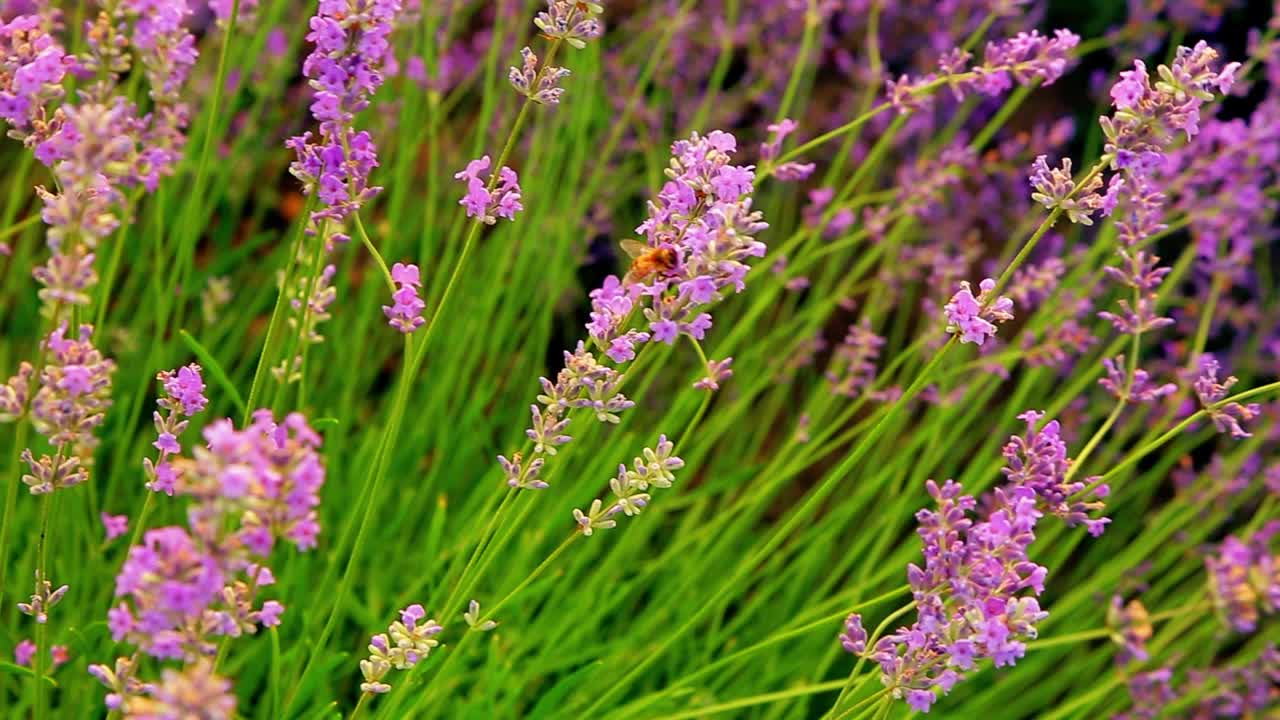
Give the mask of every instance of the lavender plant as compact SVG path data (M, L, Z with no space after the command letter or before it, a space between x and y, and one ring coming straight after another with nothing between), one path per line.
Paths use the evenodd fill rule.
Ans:
M0 232L0 707L12 717L203 718L717 718L1268 718L1280 714L1280 372L1280 245L1280 6L1266 2L991 0L674 0L656 3L498 0L14 0L0 4L0 116L7 127Z

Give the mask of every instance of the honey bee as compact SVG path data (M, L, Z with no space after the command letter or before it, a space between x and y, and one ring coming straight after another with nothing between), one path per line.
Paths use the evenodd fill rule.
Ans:
M654 275L665 275L671 273L679 262L679 257L675 249L669 246L664 246L655 248L634 239L626 239L621 241L621 248L634 260L623 281L623 285L627 286L644 280Z

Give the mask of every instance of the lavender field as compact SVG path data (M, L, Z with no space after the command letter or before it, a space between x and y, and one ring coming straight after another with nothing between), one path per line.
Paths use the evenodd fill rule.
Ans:
M0 485L0 717L165 720L610 720L1159 719L1280 719L1280 1L1247 0L0 0Z

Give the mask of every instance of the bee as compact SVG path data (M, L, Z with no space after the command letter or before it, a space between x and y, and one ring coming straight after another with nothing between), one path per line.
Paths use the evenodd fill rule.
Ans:
M664 246L655 248L634 239L626 239L621 241L621 247L632 259L632 264L623 281L623 285L627 286L644 280L654 275L667 275L674 270L679 261L679 257L675 249L669 246Z

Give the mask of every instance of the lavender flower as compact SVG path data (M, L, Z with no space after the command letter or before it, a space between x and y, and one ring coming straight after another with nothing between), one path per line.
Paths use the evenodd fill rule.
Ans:
M612 518L620 512L627 516L638 515L650 500L649 488L670 488L675 478L673 472L685 466L681 458L673 456L674 445L663 434L654 449L644 448L643 457L635 458L632 470L624 464L619 465L617 474L609 483L614 498L612 503L606 507L601 499L595 499L586 513L576 507L572 513L580 531L586 536L592 535L595 530L616 527L616 521Z
M937 511L921 510L917 515L924 544L925 567L910 565L907 572L917 608L917 622L879 640L872 656L881 666L882 682L917 711L927 712L936 698L936 690L946 693L981 659L990 657L997 667L1014 664L1025 652L1025 640L1036 637L1036 624L1046 616L1034 596L1042 592L1046 569L1028 560L1027 548L1034 539L1034 529L1041 515L1033 489L1026 487L997 488L989 498L984 516L976 522L968 516L979 506L974 497L962 495L962 487L950 480L940 487L930 479L926 487L938 506Z
M1090 514L1104 508L1103 500L1110 490L1105 484L1093 489L1094 498L1090 500L1071 500L1089 485L1084 482L1067 480L1070 463L1065 442L1061 439L1059 422L1053 419L1037 431L1036 426L1045 413L1036 411L1027 411L1017 417L1027 424L1025 435L1012 436L1002 451L1007 463L1002 470L1011 486L1031 489L1040 509L1060 517L1070 528L1083 523L1091 535L1100 537L1110 520L1106 518L1093 518Z
M707 364L707 375L693 384L693 388L712 392L719 390L721 383L733 376L733 371L731 367L733 360L732 356L721 360L710 360Z
M398 287L392 298L394 304L381 306L391 326L406 334L411 333L425 323L422 313L426 303L419 298L418 289L421 285L419 266L412 264L395 263L390 274Z
M1077 191L1075 187L1071 158L1064 158L1060 168L1049 168L1045 154L1036 157L1030 182L1035 191L1031 198L1050 210L1060 210L1066 213L1072 223L1092 225L1091 215L1104 207L1104 197L1094 192L1102 186L1102 178L1095 176Z
M371 170L378 166L377 149L368 133L353 129L354 116L368 106L370 98L383 83L385 67L394 63L389 37L402 7L400 0L323 0L309 24L311 31L306 38L316 46L303 64L303 72L314 91L311 113L320 124L320 136L314 140L310 132L292 138L285 144L298 155L290 170L304 185L306 192L317 193L322 207L313 213L313 223L327 219L341 223L381 190L368 184Z
M860 655L865 652L868 636L862 624L861 614L851 613L844 621L843 631L838 638L844 650L855 655Z
M797 123L790 119L784 119L777 123L768 125L766 129L769 134L769 140L760 146L760 154L762 163L771 167L780 154L782 146L788 136L792 134L798 127ZM805 163L789 162L773 167L772 174L778 179L785 182L795 182L805 180L812 174L816 167L814 163Z
M126 657L120 657L115 662L114 668L101 664L90 664L87 671L102 683L110 692L106 695L105 704L108 710L113 711L122 710L130 698L142 694L147 687L135 677L136 665L135 661Z
M1111 640L1120 647L1116 660L1123 665L1133 660L1142 661L1149 659L1146 643L1151 637L1153 629L1149 614L1143 604L1137 598L1124 603L1121 596L1117 595L1113 597L1107 613L1107 626L1112 630Z
M1209 578L1209 586L1215 606L1224 623L1240 633L1252 633L1256 628L1261 614L1273 614L1280 610L1280 560L1271 549L1271 541L1280 531L1280 521L1272 521L1245 541L1229 535L1222 543L1217 556L1208 556L1205 560Z
M856 397L872 388L877 374L876 362L885 339L873 332L869 319L864 318L861 324L851 324L842 343L835 349L825 375L833 393L846 397Z
M105 511L100 513L100 517L104 527L105 537L108 542L128 532L128 515L111 515Z
M29 639L25 639L16 644L14 650L14 664L25 667L30 666L32 660L37 650L36 644Z
M158 461L153 462L149 457L143 460L144 470L148 479L146 486L149 490L173 496L177 472L169 462L169 458L181 452L181 447L177 440L185 431L188 425L187 419L204 410L208 401L204 394L205 386L199 365L193 363L172 371L163 371L156 376L162 387L162 395L157 401L158 407L168 413L163 416L159 411L153 412L153 421L157 434L157 440L152 444L160 453Z
M162 670L160 682L148 684L143 688L144 695L135 696L125 701L124 708L126 716L140 718L200 718L204 720L230 720L236 716L237 701L230 682L214 673L212 660L201 659L180 669L166 668Z
M214 634L223 627L209 610L221 593L226 578L219 557L180 527L165 527L146 532L143 544L132 548L116 580L115 595L131 602L118 605L108 613L108 626L115 641L127 640L156 658L191 659L213 651L205 636Z
M1223 403L1229 391L1238 381L1236 377L1230 376L1223 382L1218 382L1219 363L1214 356L1206 354L1199 359L1200 373L1193 386L1203 409L1209 416L1219 432L1229 432L1235 438L1244 438L1251 437L1250 433L1243 428L1242 423L1255 419L1261 412L1261 406L1255 403L1243 404L1235 402Z
M510 460L503 456L497 457L508 485L513 488L530 489L545 489L550 485L538 477L547 456L555 455L557 447L570 441L571 437L562 432L568 427L567 413L574 408L593 412L598 421L613 424L620 421L619 413L635 405L618 391L622 381L622 374L599 363L595 355L587 351L585 344L580 342L574 353L564 352L564 368L558 373L554 382L544 377L539 379L544 393L537 395L538 405L531 405L532 426L525 433L535 444L532 456L526 461L520 453L513 454Z
M194 449L194 458L180 462L178 492L196 498L202 505L190 513L193 526L203 538L219 537L223 517L228 515L241 517L241 527L236 532L237 541L255 555L264 557L269 554L276 538L284 537L302 551L314 548L320 528L316 508L319 504L319 492L325 481L325 469L319 451L322 440L309 426L302 414L292 413L277 425L270 410L261 409L253 413L250 425L243 430L236 430L230 420L222 420L205 427L203 434L208 446Z
M713 319L703 310L730 290L743 291L750 257L763 257L766 247L751 236L767 227L760 213L751 209L754 167L729 165L737 140L727 132L715 131L704 137L696 134L673 145L671 165L666 172L669 180L655 199L649 203L649 216L636 230L652 251L673 251L676 261L670 269L638 277L634 272L622 280L610 275L601 287L591 292L592 310L587 329L595 343L619 364L634 359L637 346L652 340L674 341L672 330L701 340ZM626 324L639 308L653 333L630 329Z
M84 463L98 443L93 431L104 421L106 411L111 405L111 377L116 368L114 362L104 358L91 342L92 328L86 325L80 327L77 339L70 340L65 337L67 328L64 322L48 338L46 345L52 356L40 375L40 387L32 399L31 411L33 425L57 450L54 456L44 455L37 461L30 449L23 450L22 457L31 472L23 477L32 494L44 494L88 480L88 470Z
M62 600L68 590L68 585L63 585L54 590L51 582L37 570L35 574L35 582L34 591L30 598L29 602L17 604L19 611L26 615L33 617L38 624L45 624L48 620L48 612Z
M444 629L432 618L422 622L427 614L421 605L415 604L401 611L400 619L389 626L388 633L374 635L369 642L369 658L359 661L363 679L360 690L365 693L380 694L388 692L391 686L383 681L391 669L407 670L426 658L439 643L434 637Z
M508 77L515 90L533 102L545 105L558 105L564 92L559 86L559 82L570 74L569 69L553 66L539 67L539 59L528 46L521 49L522 67L510 67Z
M488 176L491 163L490 156L486 155L479 159L469 162L466 168L453 176L467 185L467 192L459 204L465 208L467 217L472 217L490 225L494 225L499 217L513 221L517 212L523 210L521 190L516 172L505 165L495 177L490 177L486 180L481 176Z
M581 49L585 47L586 41L597 37L601 31L600 23L595 18L604 12L602 5L591 0L547 0L547 9L538 13L535 18L534 23L545 36L551 39L565 42L574 48Z
M915 79L903 75L896 81L890 80L887 85L890 102L901 112L917 108L928 89L939 82L947 84L958 99L972 93L988 96L997 96L1011 89L1014 83L1026 86L1038 80L1045 85L1052 84L1066 72L1071 61L1071 52L1079 43L1080 37L1065 29L1058 29L1050 39L1034 31L1024 32L1000 42L988 42L983 63L969 67L970 54L957 48L941 57L938 63L941 76L928 75Z
M968 281L961 281L961 288L944 308L945 315L948 321L947 332L960 334L961 342L983 345L987 339L995 336L997 329L996 324L1005 322L1013 318L1013 301L1006 297L991 297L996 285L994 279L986 278L980 284L980 294L975 298Z
M1128 402L1150 404L1177 391L1177 386L1172 383L1157 385L1152 381L1148 372L1140 368L1135 369L1131 384L1128 378L1125 366L1125 355L1119 355L1113 359L1105 357L1102 361L1106 371L1106 377L1100 379L1099 383L1110 393L1118 399Z

